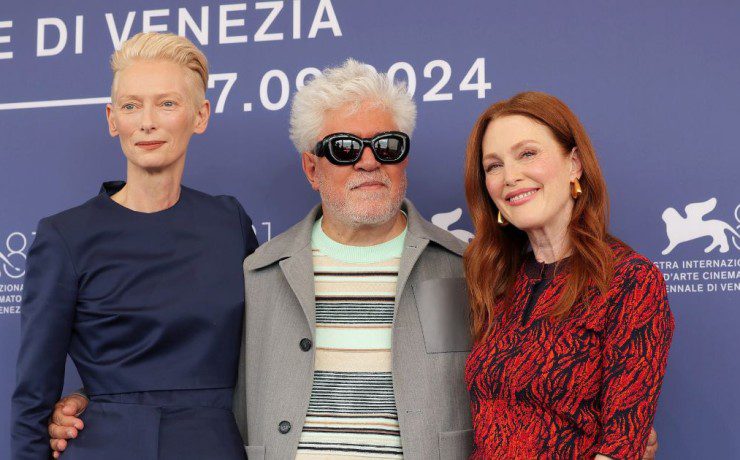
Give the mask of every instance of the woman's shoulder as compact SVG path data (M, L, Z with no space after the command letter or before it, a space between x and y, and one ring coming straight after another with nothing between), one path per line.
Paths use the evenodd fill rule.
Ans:
M662 274L652 261L645 256L639 253L622 241L615 238L611 238L609 243L613 254L614 266L612 287L616 287L623 283L626 279L662 278Z
M614 266L613 277L607 291L601 294L595 286L590 289L591 295L586 314L587 323L595 329L602 329L606 327L613 329L615 325L623 325L632 324L636 321L640 323L659 316L670 315L664 279L657 267L645 256L637 252L625 243L613 237L609 242L613 254Z
M196 204L197 209L196 213L202 221L206 221L216 224L209 227L216 228L218 232L229 232L236 228L242 236L240 240L241 244L246 244L245 251L245 256L254 251L258 244L253 230L252 221L237 198L230 195L212 195L190 188L183 186L183 193L186 193L188 197L188 202Z
M38 225L37 231L52 229L65 236L69 236L95 227L95 222L99 222L101 218L101 212L105 212L106 208L104 205L102 195L96 195L83 203L47 216L40 219Z
M186 194L190 200L213 205L214 204L221 204L232 207L234 202L238 202L234 196L221 194L219 195L213 195L203 191L188 187L183 185L181 188L183 194Z
M610 288L608 297L610 306L618 316L628 315L649 316L657 314L663 310L668 310L666 287L663 275L653 262L621 241L617 240L610 243L614 254L614 276Z
M187 194L189 202L199 207L201 210L219 213L224 213L231 216L235 213L240 214L245 214L244 209L238 199L231 195L212 195L208 193L188 187L182 186L182 193Z

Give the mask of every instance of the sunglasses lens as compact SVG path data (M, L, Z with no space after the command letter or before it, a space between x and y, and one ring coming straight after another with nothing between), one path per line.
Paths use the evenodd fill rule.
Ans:
M406 145L404 139L397 135L391 134L377 139L375 140L374 149L379 159L386 161L394 161L399 159L405 153Z
M361 144L356 140L349 138L343 138L336 138L331 141L330 146L331 153L335 159L341 162L354 162L359 156L361 149Z
M397 163L403 161L409 150L409 137L401 132L387 132L370 139L362 139L350 134L341 133L331 134L318 143L315 152L318 156L326 156L331 163L338 165L351 165L358 162L366 145L371 144L373 153L377 161L384 163Z

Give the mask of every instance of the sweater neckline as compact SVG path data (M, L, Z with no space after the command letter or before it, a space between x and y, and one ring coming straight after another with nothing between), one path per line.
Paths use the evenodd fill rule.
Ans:
M403 250L403 245L407 231L406 227L399 235L388 241L379 244L368 246L355 246L343 244L333 240L324 232L321 226L323 216L315 221L312 231L311 240L313 247L331 258L345 262L354 263L375 263L388 260L395 258L400 258Z
M99 196L104 204L117 212L134 216L141 216L144 218L155 218L161 216L165 216L173 213L183 206L184 196L187 188L181 185L178 201L171 206L165 209L151 213L133 210L122 205L113 200L112 196L118 192L126 185L126 181L107 181L102 184L99 192Z
M526 253L523 265L525 274L529 279L536 280L543 280L548 281L553 279L558 275L562 274L569 266L571 258L569 256L551 263L545 263L537 261L532 250Z

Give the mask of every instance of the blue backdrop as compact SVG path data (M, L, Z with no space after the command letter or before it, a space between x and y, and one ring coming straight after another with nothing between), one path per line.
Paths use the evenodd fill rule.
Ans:
M466 137L477 115L490 103L523 90L542 90L559 96L581 117L594 142L608 182L612 205L612 231L657 263L666 276L677 326L656 421L662 459L735 458L740 450L740 411L737 327L740 322L740 239L732 233L740 227L740 159L737 136L740 70L740 5L734 1L686 2L590 2L530 0L507 2L399 0L302 0L235 3L162 0L111 2L84 0L70 2L2 0L0 14L0 370L0 433L9 433L9 400L13 389L25 256L39 218L83 202L96 193L102 180L123 179L126 165L117 140L108 137L103 105L110 88L109 56L119 41L144 29L181 32L202 46L210 61L213 87L207 92L215 110L207 133L192 140L185 176L186 185L215 194L235 194L252 216L260 242L296 223L318 199L301 174L298 157L287 136L290 95L310 72L355 57L410 83L420 110L409 168L409 196L427 218L463 207L462 168ZM471 230L467 211L450 229ZM0 435L0 458L8 458L9 435ZM79 384L70 365L67 386ZM713 199L703 206L683 207Z

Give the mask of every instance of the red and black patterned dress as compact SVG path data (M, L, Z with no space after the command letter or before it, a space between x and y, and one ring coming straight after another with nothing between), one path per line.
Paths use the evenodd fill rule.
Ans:
M662 275L651 262L622 243L612 243L615 259L615 276L607 294L602 297L595 288L588 291L581 302L575 304L564 320L553 320L549 315L564 286L567 260L559 264L539 264L531 255L521 268L515 287L513 302L497 319L488 338L474 345L466 365L466 380L471 398L475 447L472 459L590 459L599 454L618 459L640 459L653 421L674 327Z

